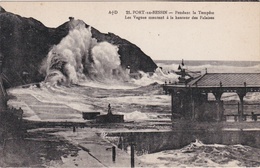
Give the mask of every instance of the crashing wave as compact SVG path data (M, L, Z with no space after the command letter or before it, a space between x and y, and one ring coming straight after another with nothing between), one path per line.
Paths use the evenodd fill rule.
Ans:
M45 70L46 74L45 82L48 82L54 84L63 84L68 85L73 84L77 84L81 81L90 80L100 80L107 79L124 80L127 76L125 71L121 67L120 55L118 53L118 47L107 42L102 42L98 43L96 39L92 38L91 28L86 28L84 23L80 22L76 20L72 20L70 24L72 25L68 35L62 39L60 43L54 46L48 54L47 59L45 63L42 68Z

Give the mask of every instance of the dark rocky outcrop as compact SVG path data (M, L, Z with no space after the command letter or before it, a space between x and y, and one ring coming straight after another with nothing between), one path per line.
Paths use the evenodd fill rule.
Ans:
M26 18L18 16L8 12L0 12L0 51L3 56L3 62L4 84L9 87L23 84L33 82L37 82L43 80L44 78L39 71L42 61L46 56L50 49L54 44L58 44L62 38L69 34L67 29L58 28L54 29L45 27L42 23L32 18Z
M26 18L7 12L0 6L0 54L3 55L3 70L4 86L11 87L28 83L43 81L44 77L40 72L41 63L54 44L58 44L64 36L65 37L69 31L69 24L67 22L56 28L49 28L33 18ZM124 39L112 33L104 34L92 27L92 36L98 40L96 41L106 41L116 45L119 47L119 53L121 56L121 64L123 68L129 66L131 67L131 71L135 72L139 70L146 72L154 71L157 67L150 57L143 53L140 48ZM87 23L85 27L88 27Z

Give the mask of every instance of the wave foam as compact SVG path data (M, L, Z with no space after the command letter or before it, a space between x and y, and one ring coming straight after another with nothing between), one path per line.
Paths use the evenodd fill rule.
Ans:
M246 166L259 166L258 158L257 157L259 154L259 149L248 147L250 146L244 146L239 144L237 145L232 145L210 144L203 144L200 140L196 140L196 141L182 148L183 149L169 150L151 154L146 154L139 157L142 161L152 165L155 167L168 167L183 166L187 167L196 166L196 167L201 166L206 167L210 166L217 167L228 167L233 166L231 167Z
M118 47L111 44L107 42L102 42L98 43L96 39L92 38L91 28L86 28L84 23L77 20L73 20L71 24L72 25L71 29L66 37L64 37L58 45L53 46L52 50L49 52L45 63L43 63L42 70L44 74L46 74L45 82L49 82L53 84L65 84L63 85L77 84L81 81L91 80L102 81L105 79L124 80L127 78L126 72L122 69L120 65L121 63L118 52ZM77 22L74 24L72 23Z
M141 74L141 78L139 79L131 79L131 83L132 82L137 85L141 86L145 86L156 82L157 83L162 84L166 82L174 82L178 80L179 75L176 74L171 72L165 71L164 72L161 68L157 68L155 72L151 75L149 73L145 73L141 71L139 73Z

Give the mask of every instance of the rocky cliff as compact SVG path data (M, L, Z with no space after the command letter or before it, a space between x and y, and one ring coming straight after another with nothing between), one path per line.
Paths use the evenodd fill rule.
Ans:
M69 24L67 22L56 28L49 28L33 18L27 18L16 15L6 11L0 6L0 54L3 58L3 71L4 85L7 87L11 87L34 82L38 82L44 80L44 76L40 72L40 68L44 58L46 57L52 46L58 44L64 36L65 37L69 31ZM112 33L105 34L92 27L91 31L92 37L97 39L98 42L106 41L119 47L119 51L121 62L121 66L124 68L130 65L132 73L140 70L146 72L151 72L155 70L157 66L150 57L143 53L141 49L128 41ZM85 24L87 28L89 25Z

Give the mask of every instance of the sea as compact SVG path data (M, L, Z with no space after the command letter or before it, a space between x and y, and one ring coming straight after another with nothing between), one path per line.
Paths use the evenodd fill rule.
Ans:
M125 129L119 129L110 124L109 129L99 128L100 135L124 150L129 152L129 132L136 146L136 157L152 167L174 167L178 166L187 167L228 167L235 167L239 166L246 167L260 166L259 131L260 127L254 128L250 135L249 143L241 143L240 138L245 136L241 130L237 132L232 132L228 134L220 134L220 136L198 136L189 132L185 134L171 132L170 127L165 128L163 125L171 124L171 97L163 92L162 85L166 83L178 81L178 76L175 72L183 60L154 60L158 67L153 74L139 71L140 75L138 78L130 78L126 71L120 67L120 56L118 53L118 47L105 42L97 42L91 35L91 31L78 23L74 23L74 27L62 41L51 49L42 65L41 70L46 77L39 85L33 85L21 86L9 89L8 92L13 98L8 101L8 106L16 108L22 108L24 112L24 119L36 121L68 121L85 122L82 117L82 112L100 112L102 115L107 113L109 103L113 114L123 114L125 122L120 126ZM187 71L191 72L210 73L260 73L260 61L225 61L203 60L185 60L184 58L183 62ZM246 103L254 102L254 107L244 113L251 113L253 109L256 114L260 114L260 93L248 93L244 99ZM224 93L220 99L227 103L232 102L236 104L239 100L238 96L234 93ZM210 137L222 137L222 140L231 135L231 143L224 144L223 142ZM233 111L225 111L226 114L233 113ZM209 94L209 100L215 97Z
M210 60L183 60L187 68L188 69L194 71L202 71L207 69L207 72L212 73L259 73L260 69L259 64L260 66L260 61L228 61ZM181 64L182 60L155 60L155 61L159 67L160 66L169 69L173 69L177 70L178 66Z
M178 80L178 75L174 74L182 60L154 60L159 67L153 75L141 71L142 77L138 79L128 79L128 81L116 80L88 80L80 82L76 85L67 86L61 85L52 85L43 81L40 88L33 85L27 88L19 87L8 90L8 92L18 98L14 100L9 100L8 104L16 108L21 107L25 111L24 118L29 120L56 121L82 121L81 112L89 112L98 111L103 114L107 114L107 105L111 104L113 114L123 114L126 122L135 123L147 123L155 121L165 123L170 122L171 110L171 97L165 94L162 88L162 84L169 81L173 82ZM134 143L138 143L136 152L137 158L144 162L152 167L173 167L180 166L189 167L193 166L214 167L233 167L240 166L259 167L260 150L257 145L244 145L237 141L237 144L230 145L205 141L202 139L192 138L183 145L179 139L179 145L175 146L176 138L172 132L163 128L157 126L156 130L142 130L131 128L133 132L133 136L138 140ZM243 72L260 73L260 62L252 61L200 61L184 60L185 67L191 71L205 71L214 73L218 72L227 73ZM116 145L120 145L118 140L121 138L127 140L129 130L121 132L117 130L111 129L104 131L107 135L103 137L106 138ZM248 102L260 103L260 94L256 93L248 93L244 100ZM48 107L37 108L36 102L31 105L27 102L28 94L38 101L46 103ZM228 94L222 95L222 100L228 103L230 101L239 101L237 94ZM75 111L64 110L58 114L54 111L50 110L52 106L58 108L62 106L66 106ZM124 151L129 151L129 143L125 143ZM255 113L260 113L259 108L255 108ZM254 134L259 138L259 131Z

